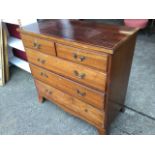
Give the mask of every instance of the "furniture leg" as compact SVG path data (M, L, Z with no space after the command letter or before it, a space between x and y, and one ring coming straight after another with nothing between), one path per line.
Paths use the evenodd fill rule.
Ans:
M123 105L120 109L120 112L124 113L125 111L125 107Z
M43 103L44 99L39 93L38 98L39 102L42 103Z
M97 129L99 134L100 135L106 135L106 130L103 128L99 128Z

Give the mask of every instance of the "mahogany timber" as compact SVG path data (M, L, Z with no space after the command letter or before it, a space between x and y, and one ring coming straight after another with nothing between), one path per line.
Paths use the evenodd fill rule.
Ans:
M104 109L104 103L105 97L104 93L99 92L92 89L83 85L82 85L70 80L56 74L48 71L46 70L31 64L30 63L31 72L32 70L32 75L37 79L44 82L45 83L49 84L49 85L65 92L81 100L90 104L95 107L100 109Z
M47 85L44 83L37 80L35 80L35 82L39 95L46 98L50 100L56 104L63 106L68 109L69 109L78 114L80 114L87 122L87 120L93 124L98 125L96 126L101 127L103 128L104 111L101 111L95 108L90 105L83 102L67 94L63 93L63 92L48 85Z
M46 39L53 40L51 41L62 43L66 45L70 45L86 49L98 50L97 51L106 53L113 54L114 50L119 45L124 41L128 39L128 35L129 36L137 32L138 29L128 28L130 27L112 25L104 24L100 24L92 22L85 22L77 20L67 20L67 22L63 20L45 20L43 21L34 23L27 26L21 28L20 31L23 34L29 34L36 37Z
M37 38L39 37L34 37L27 35L23 35L22 38L23 42L25 47L34 49L35 50L42 52L46 54L52 55L56 55L54 43L50 41L41 39Z
M78 48L70 47L72 46L67 46L59 44L56 44L57 52L57 56L61 58L65 58L64 59L68 60L81 64L95 68L105 72L107 71L108 59L108 55L106 54L101 54L94 51L90 51L84 50Z
M99 134L107 134L111 124L114 119L124 107L125 98L128 84L135 44L136 40L136 36L138 29L128 28L129 27L110 25L102 24L98 24L94 22L87 22L75 20L45 20L21 28L20 31L32 73L35 79L36 89L37 87L39 101L43 103L43 99L47 99L58 105L67 112L86 121L95 126L98 130Z
M134 49L136 41L136 34L135 34L131 36L118 48L117 48L114 55L111 55L111 64L109 72L109 79L110 79L108 88L107 93L108 91L107 102L109 104L106 104L106 118L107 120L106 125L109 126L110 124L121 110L124 108L125 99L127 90L129 77L131 68L133 55L134 53Z
M101 72L97 70L92 69L85 66L68 61L61 59L57 57L46 55L44 54L31 49L27 49L26 47L26 51L28 59L30 62L36 65L59 74L65 77L67 77L71 79L91 87L98 90L105 91L106 85L106 81L107 77L106 73Z

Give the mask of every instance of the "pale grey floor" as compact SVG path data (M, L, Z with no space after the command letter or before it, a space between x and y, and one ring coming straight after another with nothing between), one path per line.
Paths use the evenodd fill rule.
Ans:
M93 135L97 133L96 129L92 126L81 120L70 115L66 113L55 105L47 101L43 104L39 104L37 99L37 95L33 80L30 74L15 67L11 67L11 78L9 82L4 87L0 87L0 134L55 134L61 134L65 135L72 134L83 134L81 135L89 134ZM155 34L150 37L146 35L140 33L138 36L132 68L126 100L126 109L125 113L121 113L116 119L111 126L110 134L114 135L115 134L155 134L155 66Z

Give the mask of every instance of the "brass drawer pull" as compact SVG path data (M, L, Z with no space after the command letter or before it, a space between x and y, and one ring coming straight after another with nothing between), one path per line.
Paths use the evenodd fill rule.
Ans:
M82 97L86 96L86 93L84 92L79 92L81 91L77 89L77 94Z
M80 56L79 58L81 62L85 60L86 59L85 56Z
M37 61L40 62L40 58L38 58Z
M80 79L83 79L85 77L85 73L79 73L78 71L74 70L74 75Z
M41 63L44 64L45 64L45 60L41 60Z
M44 91L50 95L53 93L47 89Z
M88 109L83 110L86 112L88 112Z
M44 74L44 77L48 78L48 75L46 74Z
M44 77L48 78L48 75L42 72L40 72L40 75Z
M42 76L45 74L42 72L39 74Z
M78 58L76 57L78 57L76 53L73 53L73 58L76 59Z
M81 62L85 60L87 58L84 56L79 56L75 53L73 53L73 58L76 59L76 60Z
M42 60L39 58L36 60L42 64L45 64L46 61L44 60Z
M49 91L49 95L53 94L51 93L53 92Z
M42 44L40 44L35 40L33 43L33 47L36 49L40 49L41 45Z

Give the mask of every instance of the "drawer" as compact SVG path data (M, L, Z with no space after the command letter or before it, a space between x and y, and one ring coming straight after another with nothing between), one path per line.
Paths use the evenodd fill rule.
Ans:
M37 38L39 37L35 37L28 35L22 34L21 37L22 35L22 40L25 47L29 48L34 49L43 53L50 55L56 55L55 49L54 42L42 39Z
M39 52L35 52L34 50L30 49L26 49L27 56L29 61L32 63L49 70L59 74L65 77L67 77L78 82L94 88L103 91L105 91L107 75L105 73L86 67L82 65L67 61L56 57L43 54Z
M104 109L104 104L105 98L104 94L89 88L72 81L56 74L48 71L46 70L31 64L30 65L30 66L32 73L35 78L48 84L54 87L71 95L81 100L90 104L95 107L100 109Z
M84 50L68 46L59 44L56 44L57 53L58 57L78 63L92 67L93 67L102 71L107 71L108 61L108 55L106 54L102 54L102 55L97 53L93 51Z
M38 90L39 95L40 95L45 98L50 100L59 106L63 108L67 109L71 111L81 118L82 118L98 126L103 127L104 117L104 112L99 110L84 102L70 96L71 95L66 94L59 90L44 83L37 80L35 80L36 86Z

